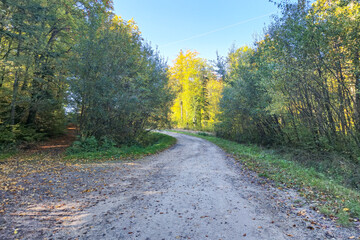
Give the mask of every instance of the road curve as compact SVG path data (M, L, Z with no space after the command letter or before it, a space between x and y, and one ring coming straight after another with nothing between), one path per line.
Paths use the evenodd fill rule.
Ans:
M295 216L280 210L279 203L274 200L274 193L260 184L254 183L253 178L243 173L239 165L214 144L199 138L175 133L166 133L177 138L177 144L162 153L137 161L125 164L130 167L128 172L123 174L121 180L112 183L120 192L86 210L81 222L72 228L67 228L67 232L61 232L54 238L105 239L142 239L146 240L171 239L287 239L324 239L323 232L311 229L307 229L306 225Z

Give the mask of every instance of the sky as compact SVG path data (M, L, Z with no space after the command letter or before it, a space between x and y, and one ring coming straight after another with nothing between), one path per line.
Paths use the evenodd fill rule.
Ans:
M188 50L197 51L200 57L210 60L215 60L217 50L220 56L226 56L232 46L240 47L246 45L252 46L255 40L262 38L264 29L271 21L271 15L279 13L279 11L275 5L267 0L171 0L114 0L114 12L126 20L133 19L138 25L144 39L154 47L159 49L161 55L171 64L181 50L185 51Z

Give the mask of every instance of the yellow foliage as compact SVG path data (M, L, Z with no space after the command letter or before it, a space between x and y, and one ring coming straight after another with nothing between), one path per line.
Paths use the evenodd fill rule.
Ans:
M217 80L216 77L204 60L199 57L197 52L188 51L185 52L181 51L176 59L175 58L174 64L169 70L170 87L176 94L176 98L171 109L171 120L176 127L184 128L201 129L205 127L210 130L216 121L216 114L218 113L219 105L222 89L222 82Z

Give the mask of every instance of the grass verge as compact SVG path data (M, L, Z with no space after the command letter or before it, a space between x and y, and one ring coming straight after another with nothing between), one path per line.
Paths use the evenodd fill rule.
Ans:
M11 157L15 155L17 153L14 151L12 152L10 152L0 153L0 163L5 161L6 159Z
M350 226L352 222L359 221L360 215L360 195L359 191L348 188L331 178L322 173L317 171L313 168L305 167L296 162L290 161L277 154L267 152L259 146L253 145L246 145L208 135L191 133L178 131L173 131L180 133L205 139L219 146L227 152L232 154L238 160L247 168L258 173L259 176L268 178L287 187L295 188L299 191L301 195L312 201L316 205L318 210L329 217L336 219L338 223L344 226Z
M145 147L134 145L135 146L130 146L114 147L110 149L102 151L88 152L84 152L73 154L69 154L63 159L69 163L88 163L110 161L116 161L120 159L137 159L149 155L157 153L166 149L172 146L176 143L176 138L164 134L158 133L151 133L152 137L155 141L151 144Z

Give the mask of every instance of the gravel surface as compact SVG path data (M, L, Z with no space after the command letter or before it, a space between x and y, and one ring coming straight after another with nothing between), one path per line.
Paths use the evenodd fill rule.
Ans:
M35 197L29 205L17 208L15 203L0 220L0 239L142 239L146 240L173 239L290 239L348 239L353 236L355 240L360 237L358 228L341 228L312 209L310 205L293 190L275 188L272 184L241 168L241 165L214 144L198 138L175 133L166 133L177 138L177 144L162 153L132 162L99 164L80 167L82 171L64 171L60 176L62 183L79 180L80 190L73 185L73 189L66 194L56 191L57 185L53 186L52 198L40 199Z

